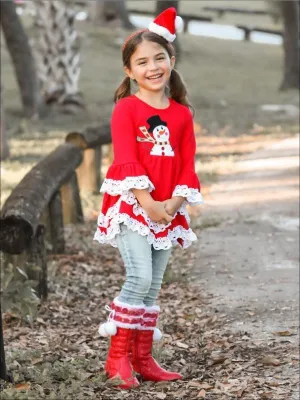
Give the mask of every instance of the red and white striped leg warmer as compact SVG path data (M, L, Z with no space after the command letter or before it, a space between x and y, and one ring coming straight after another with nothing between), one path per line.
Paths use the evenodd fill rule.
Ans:
M131 329L140 329L142 322L145 309L145 305L136 306L132 306L125 303L119 301L118 298L115 298L112 303L110 307L106 305L106 310L110 312L107 322L104 323L99 326L99 335L105 337L112 336L116 335L118 327L122 328Z
M152 306L145 306L145 313L144 311L141 327L137 329L144 330L152 330L153 332L153 340L155 341L159 341L162 337L163 336L161 331L156 327L160 311L160 307L156 305Z

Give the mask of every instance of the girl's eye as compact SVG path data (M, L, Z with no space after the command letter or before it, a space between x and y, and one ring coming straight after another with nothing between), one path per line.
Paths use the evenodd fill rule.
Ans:
M157 60L164 60L166 58L162 57L158 57L160 58L157 58Z
M144 61L142 62L141 62L137 65L143 65L147 63Z

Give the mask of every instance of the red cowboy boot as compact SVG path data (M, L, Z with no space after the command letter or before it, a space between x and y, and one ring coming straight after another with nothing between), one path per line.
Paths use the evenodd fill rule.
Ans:
M116 386L122 389L130 389L139 386L139 382L133 375L133 369L129 355L136 328L140 327L144 310L144 306L131 306L121 302L116 298L112 303L111 308L107 308L110 312L108 321L99 327L99 334L104 337L111 336L111 340L107 360L105 365L105 369L109 378L121 382Z
M160 367L158 363L154 359L151 354L152 348L153 340L160 340L162 334L156 327L159 311L159 306L153 306L151 307L146 307L141 328L138 328L135 333L135 338L134 345L132 349L132 361L133 369L142 376L143 380L156 382L163 381L168 381L182 379L181 375L177 373L168 371Z

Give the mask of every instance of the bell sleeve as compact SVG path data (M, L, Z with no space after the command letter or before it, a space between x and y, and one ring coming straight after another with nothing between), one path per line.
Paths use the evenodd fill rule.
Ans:
M133 110L131 110L130 106L125 99L118 102L113 111L111 121L111 129L114 157L113 163L108 170L106 177L101 187L100 192L115 196L121 195L126 193L131 189L148 189L150 193L154 188L154 186L148 177L145 169L139 161L137 149L137 143L135 126L133 118Z
M195 171L195 164L196 142L194 131L193 123L193 119L191 114L188 109L188 114L183 134L181 141L180 149L182 164L182 168L181 173L173 191L172 197L177 196L185 197L187 201L191 206L196 205L203 203L203 198L201 192L200 193L201 188L199 180L197 175Z

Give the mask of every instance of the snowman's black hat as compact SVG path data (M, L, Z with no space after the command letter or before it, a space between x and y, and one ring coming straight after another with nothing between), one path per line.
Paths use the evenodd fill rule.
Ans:
M167 126L167 124L166 122L161 120L159 115L153 115L155 116L151 116L147 121L147 122L149 125L148 131L152 133L154 129L158 126L163 125L163 126Z

